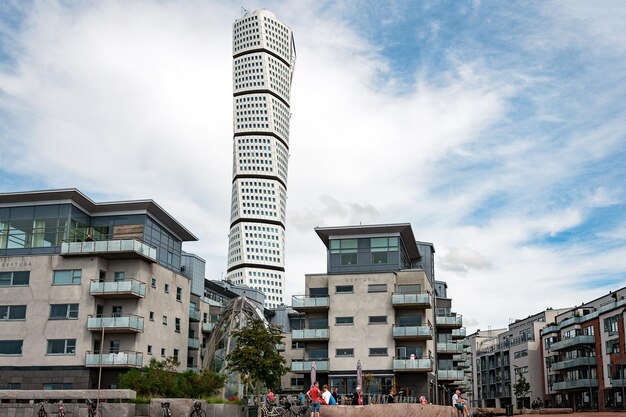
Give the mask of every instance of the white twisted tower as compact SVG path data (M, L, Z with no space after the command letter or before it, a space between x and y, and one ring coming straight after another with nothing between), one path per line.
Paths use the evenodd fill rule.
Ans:
M233 27L233 125L234 129L232 193L227 278L236 284L244 284L261 290L266 296L265 307L272 308L284 302L285 289L284 260L286 201L289 148L290 92L296 53L292 31L276 18L273 13L265 10L258 10L235 21Z

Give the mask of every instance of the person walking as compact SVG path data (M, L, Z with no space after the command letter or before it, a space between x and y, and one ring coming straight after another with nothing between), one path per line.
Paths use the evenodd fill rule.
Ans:
M319 417L320 413L321 403L321 393L319 389L319 382L315 381L313 386L311 388L306 394L311 401L311 417Z

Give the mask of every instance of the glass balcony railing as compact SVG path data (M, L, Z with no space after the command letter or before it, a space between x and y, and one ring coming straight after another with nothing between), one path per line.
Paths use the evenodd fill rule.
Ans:
M87 352L86 357L86 366L89 367L142 367L143 363L143 353L131 351L123 351L116 353L104 353L102 354Z
M598 387L598 380L595 378L590 378L586 379L579 379L566 381L556 382L552 385L552 389L555 391L571 389L580 388Z
M188 338L188 348L196 350L199 349L199 339L195 338Z
M455 327L462 327L463 323L461 315L436 315L436 326Z
M153 262L157 262L157 249L136 239L121 239L119 240L107 240L95 241L73 242L63 242L61 246L61 255L80 255L101 254L130 253L139 255Z
M146 283L132 279L128 279L121 281L90 281L90 294L93 296L105 296L118 297L123 296L144 297L146 292Z
M280 352L284 352L286 347L287 346L283 343L279 343L275 345L277 351Z
M432 307L432 298L430 294L425 292L423 293L394 293L392 296L392 302L393 306L399 307L406 306L417 306Z
M214 322L203 322L202 325L202 331L207 333L213 331L216 325L216 323Z
M315 363L317 373L318 372L329 371L329 363L328 359L315 359L317 360L292 361L291 366L291 371L301 373L306 372L310 372L312 367L313 363Z
M200 310L197 309L192 306L189 306L189 317L191 321L195 321L197 322L201 320L201 314Z
M103 329L108 332L142 332L144 329L144 321L143 317L132 315L127 316L97 317L89 317L87 324L88 330L95 331L99 331Z
M461 370L438 370L437 372L437 376L439 380L462 380L464 376L464 372Z
M425 359L419 358L421 359L393 359L393 367L395 371L428 371L432 370L432 359L427 358Z
M452 329L452 337L455 338L462 338L466 337L466 330L465 328L462 328L458 329ZM469 344L469 341L468 342Z
M430 326L425 325L423 326L393 326L393 338L408 337L432 337L433 332Z
M436 348L438 353L461 353L464 351L463 346L461 343L449 342L439 342L441 343L437 343Z
M329 337L329 328L323 329L310 329L292 330L292 340L327 340Z
M327 309L329 306L329 297L318 297L296 296L292 296L292 308L297 309Z
M551 366L551 370L555 371L560 370L577 367L584 366L595 366L597 362L596 357L581 357L579 358L571 359L553 363Z
M553 343L549 346L552 351L556 351L583 344L595 344L595 335L579 335Z

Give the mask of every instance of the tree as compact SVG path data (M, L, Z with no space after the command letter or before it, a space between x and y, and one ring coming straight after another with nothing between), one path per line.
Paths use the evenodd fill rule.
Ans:
M530 392L530 383L528 383L520 371L518 374L518 379L513 388L514 393L517 399L522 399L522 409L524 404L523 400Z
M277 352L276 345L282 343L282 331L280 327L271 325L267 328L261 319L253 319L243 328L231 333L236 341L236 348L226 356L228 370L238 372L243 380L248 379L254 383L261 382L267 387L276 389L280 387L280 378L290 369L285 366L286 360Z

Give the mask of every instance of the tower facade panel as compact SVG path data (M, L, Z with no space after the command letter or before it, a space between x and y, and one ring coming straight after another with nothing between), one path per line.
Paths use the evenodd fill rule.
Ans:
M284 257L287 185L289 149L290 95L291 84L295 62L295 46L292 32L269 11L261 10L245 15L233 24L233 172L227 278L236 284L244 284L261 290L266 296L266 307L273 308L284 302Z

